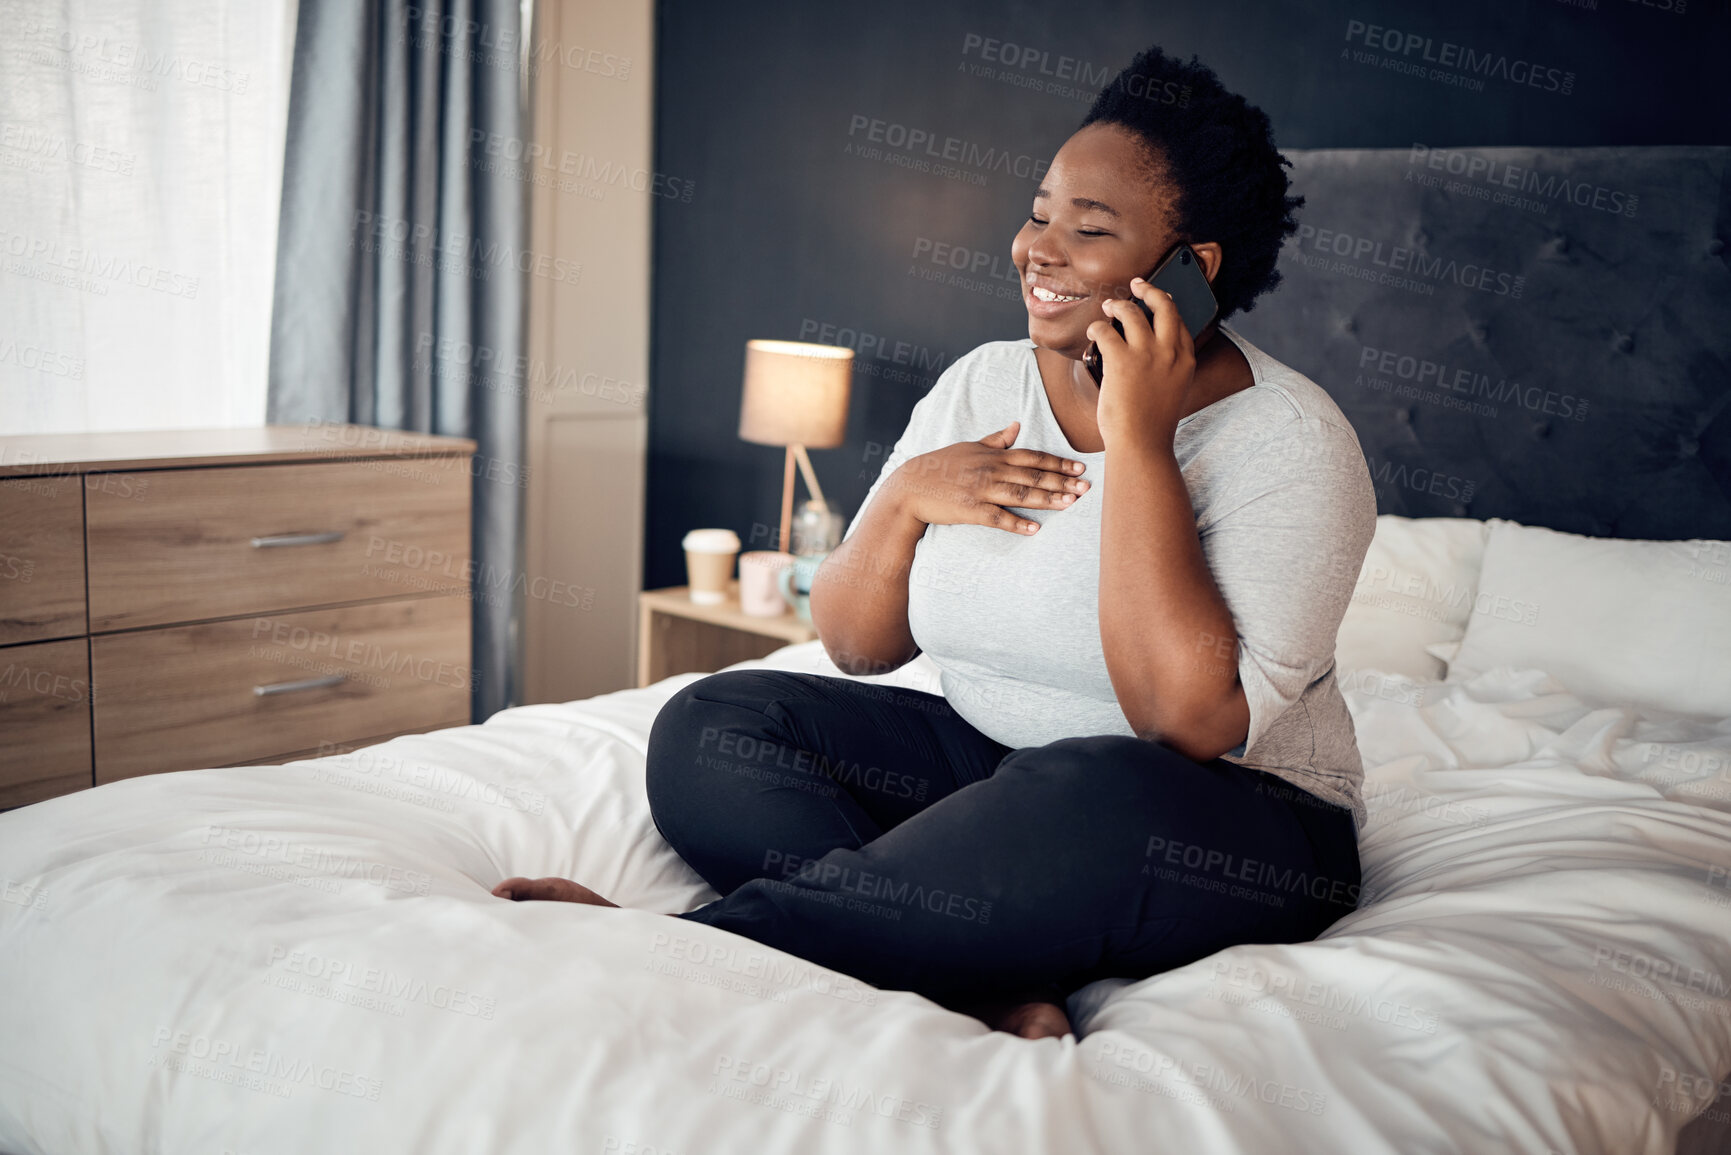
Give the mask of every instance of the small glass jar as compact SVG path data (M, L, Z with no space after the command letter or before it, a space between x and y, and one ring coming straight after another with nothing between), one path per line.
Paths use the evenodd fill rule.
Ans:
M813 499L807 499L800 504L793 515L791 528L792 552L797 556L817 556L826 555L839 545L846 528L845 516L831 504L827 508Z

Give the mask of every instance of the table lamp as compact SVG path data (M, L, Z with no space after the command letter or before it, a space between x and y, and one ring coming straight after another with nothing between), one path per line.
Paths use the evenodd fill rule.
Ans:
M806 452L806 447L831 448L843 445L851 387L853 352L851 348L782 340L752 339L746 343L744 385L738 434L743 441L786 447L778 550L791 553L791 525L796 462L817 505L826 512L828 507Z

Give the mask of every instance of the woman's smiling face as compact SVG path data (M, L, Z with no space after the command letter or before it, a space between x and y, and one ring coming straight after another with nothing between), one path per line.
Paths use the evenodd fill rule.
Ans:
M1079 360L1089 344L1087 325L1107 317L1101 305L1110 297L1130 297L1129 280L1146 275L1178 239L1170 226L1174 197L1165 182L1150 180L1146 151L1137 138L1118 126L1094 123L1077 132L1059 149L1033 201L1032 213L1012 242L1012 258L1021 276L1022 295L1029 315L1029 336L1036 344ZM1042 300L1035 290L1077 300Z

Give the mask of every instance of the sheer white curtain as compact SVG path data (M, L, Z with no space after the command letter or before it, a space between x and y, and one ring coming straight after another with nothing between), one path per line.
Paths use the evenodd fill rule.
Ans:
M296 0L0 0L0 433L33 433L255 425L264 422L272 292Z

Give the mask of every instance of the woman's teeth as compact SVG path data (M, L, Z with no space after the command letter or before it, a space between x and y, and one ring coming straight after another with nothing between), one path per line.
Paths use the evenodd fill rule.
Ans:
M1046 302L1067 302L1081 300L1082 296L1068 296L1055 293L1041 287L1033 287L1032 292L1036 299Z

